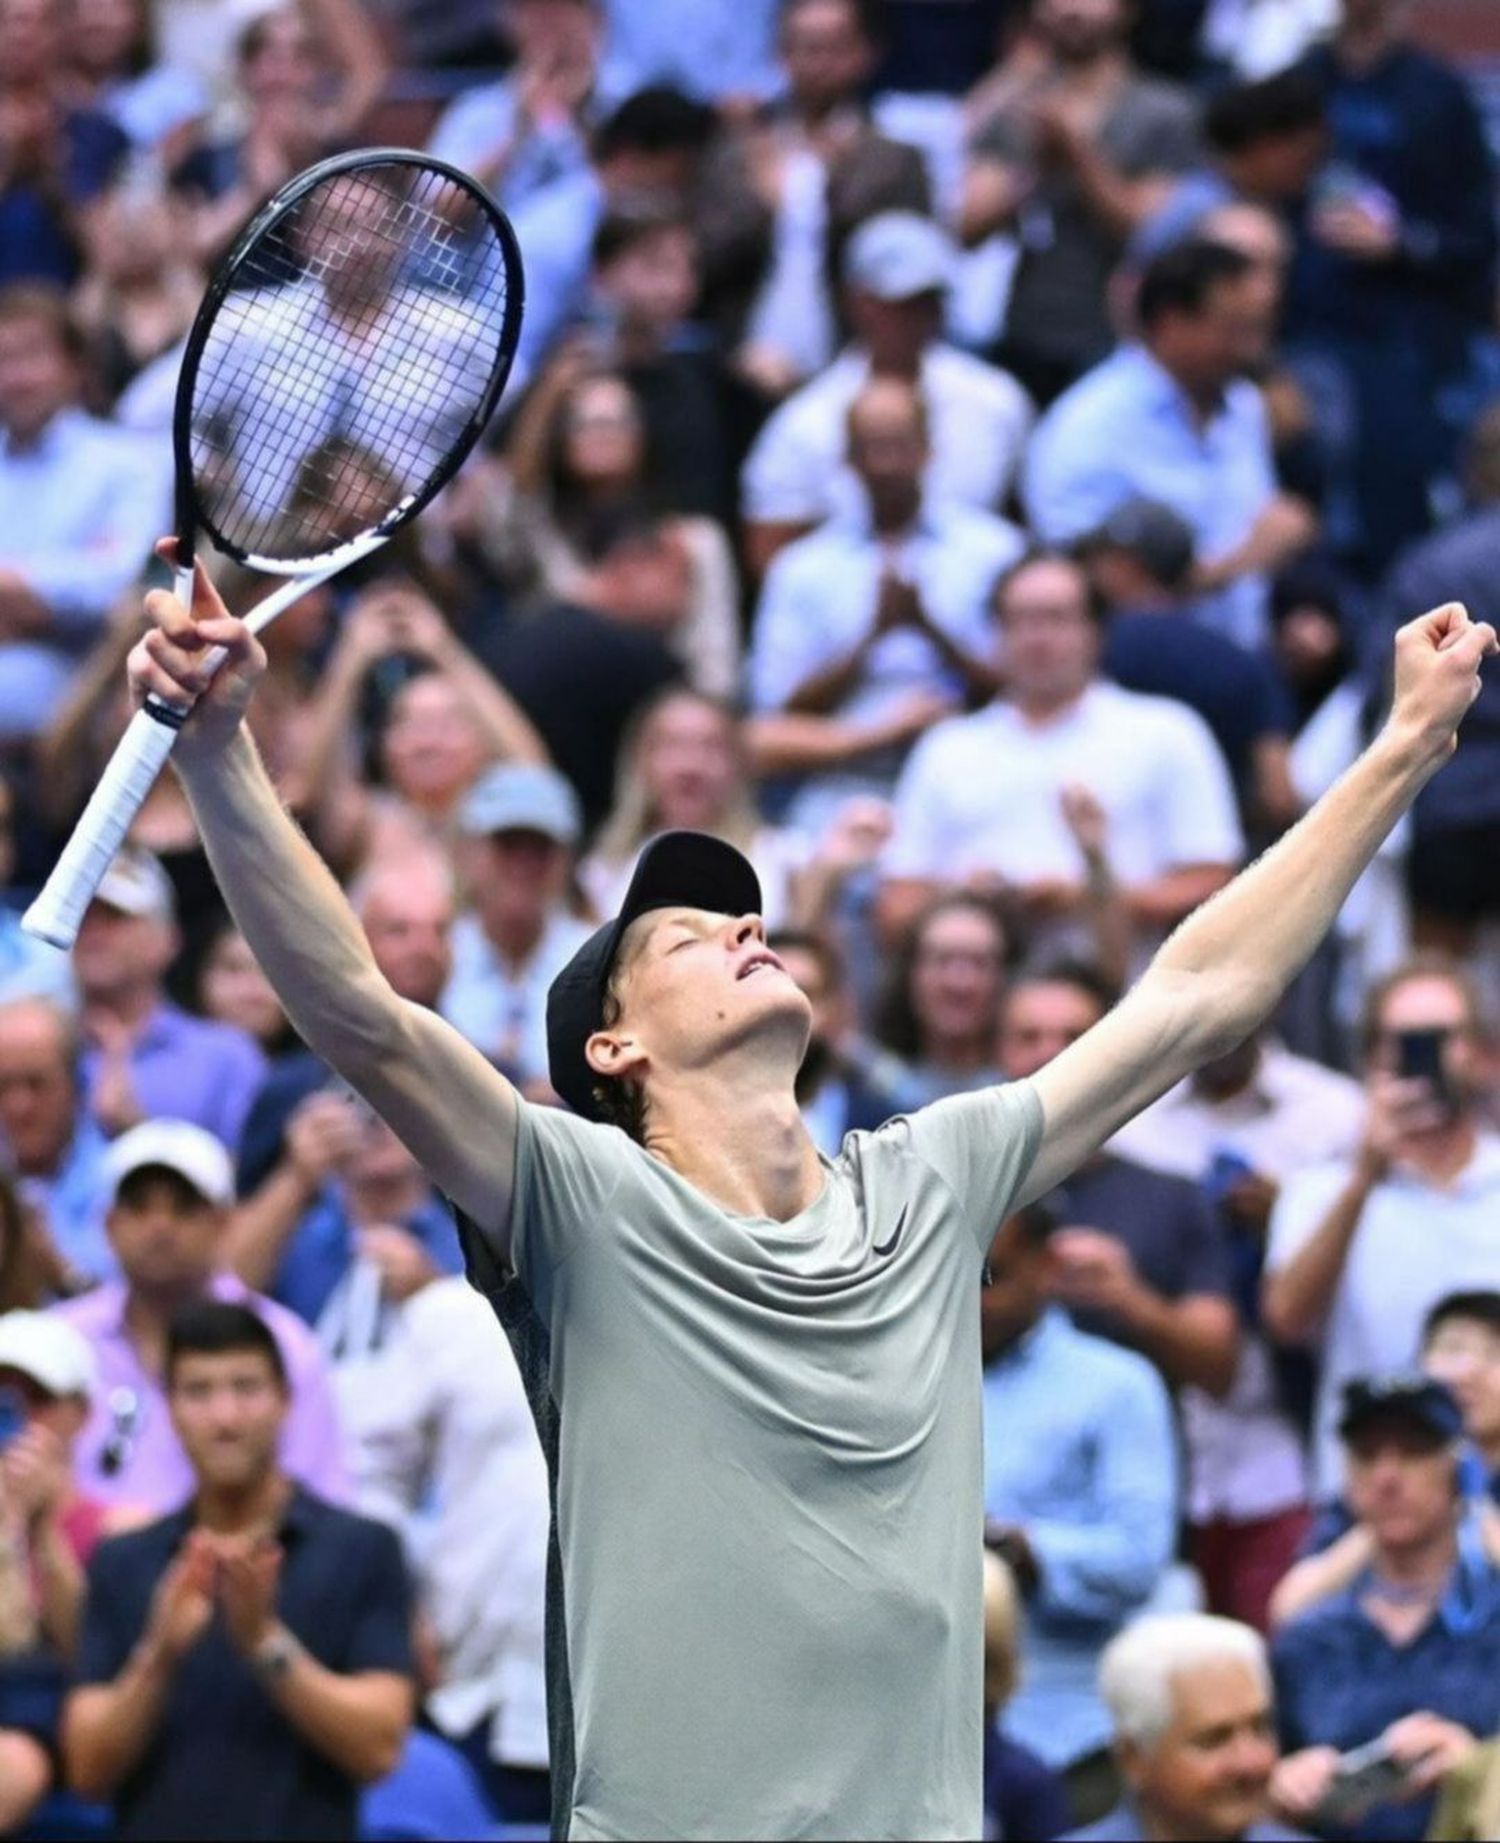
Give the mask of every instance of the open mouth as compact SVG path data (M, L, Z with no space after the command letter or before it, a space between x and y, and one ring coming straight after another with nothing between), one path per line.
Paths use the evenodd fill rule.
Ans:
M752 956L742 967L736 976L739 981L768 970L783 971L778 959L769 952Z

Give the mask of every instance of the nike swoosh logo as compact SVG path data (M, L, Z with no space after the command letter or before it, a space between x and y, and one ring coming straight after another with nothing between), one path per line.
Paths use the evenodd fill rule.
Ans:
M876 1244L871 1248L874 1255L882 1258L894 1251L899 1242L906 1220L908 1205L903 1206L897 1218L895 1226L888 1241L883 1244Z

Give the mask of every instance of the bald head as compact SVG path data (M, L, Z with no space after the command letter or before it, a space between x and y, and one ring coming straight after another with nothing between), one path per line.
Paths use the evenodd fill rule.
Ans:
M353 902L379 969L400 997L429 1008L436 1006L451 969L449 937L454 915L453 879L445 862L435 854L409 857L376 866L357 887Z
M54 1175L74 1134L77 1110L77 1037L71 1018L56 1005L43 999L22 999L0 1006L0 1131L22 1176Z
M866 491L877 530L898 530L911 522L920 506L922 478L930 456L926 407L919 389L909 381L889 376L872 376L850 405L847 421L849 460Z

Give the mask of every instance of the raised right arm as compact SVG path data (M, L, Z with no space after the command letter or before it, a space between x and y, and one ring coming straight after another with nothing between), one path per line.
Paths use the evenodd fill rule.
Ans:
M516 1092L473 1046L437 1015L400 998L378 970L360 925L332 875L285 812L240 718L266 662L263 650L241 622L231 618L200 570L191 613L164 591L147 598L154 625L130 657L130 677L137 702L151 692L174 703L201 699L171 758L189 797L215 877L235 920L304 1042L367 1100L407 1145L437 1185L502 1247L508 1235L518 1107ZM206 682L200 659L214 645L229 653L218 675Z

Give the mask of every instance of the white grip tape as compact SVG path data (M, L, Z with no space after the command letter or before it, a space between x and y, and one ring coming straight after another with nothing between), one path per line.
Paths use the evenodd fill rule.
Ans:
M177 728L144 710L137 712L118 745L43 890L23 916L23 926L30 933L63 949L71 948L86 909L173 746Z

